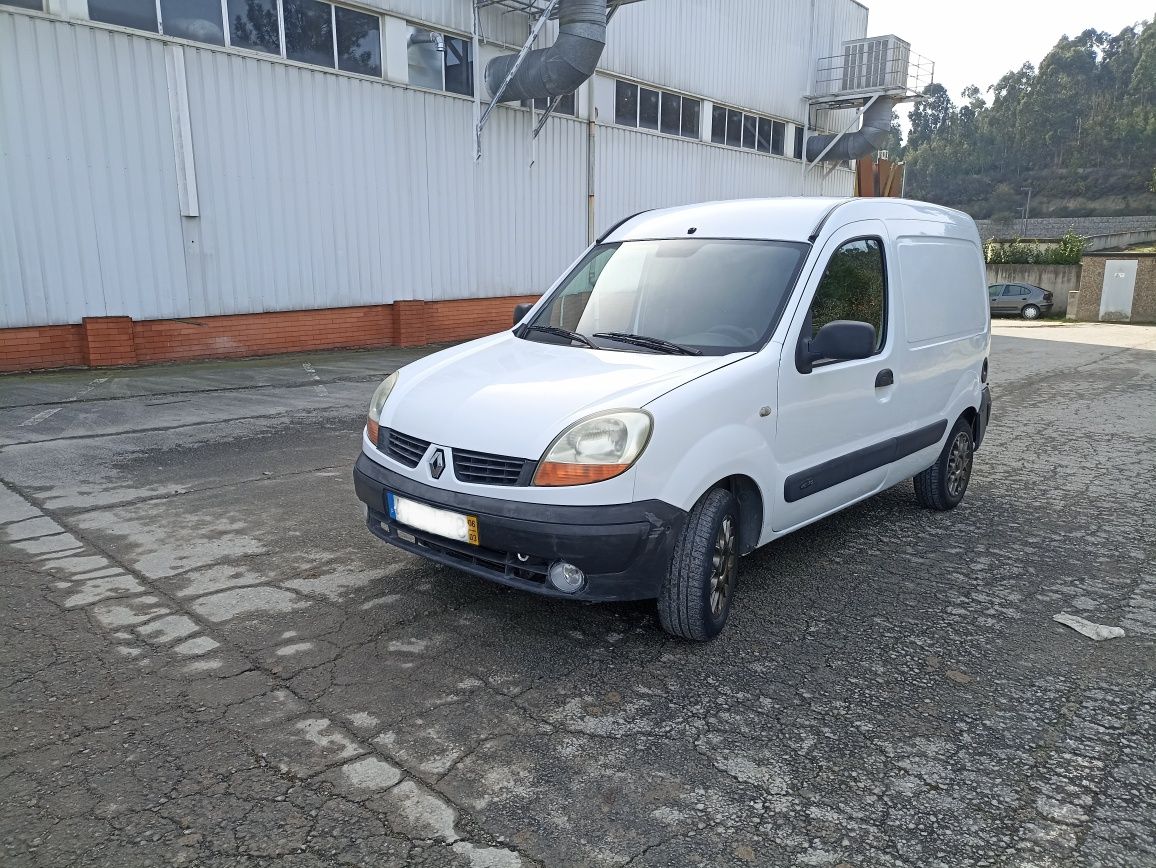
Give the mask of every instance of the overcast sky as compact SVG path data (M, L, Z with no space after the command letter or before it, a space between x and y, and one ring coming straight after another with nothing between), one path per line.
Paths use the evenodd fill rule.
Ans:
M1156 3L1151 0L1096 0L1090 3L1071 0L862 0L870 8L868 35L894 34L912 44L912 50L935 61L935 79L944 85L957 105L963 88L974 83L984 92L1006 72L1029 61L1037 65L1062 35L1074 36L1090 27L1115 34L1130 24L1155 16ZM905 127L909 104L898 108Z

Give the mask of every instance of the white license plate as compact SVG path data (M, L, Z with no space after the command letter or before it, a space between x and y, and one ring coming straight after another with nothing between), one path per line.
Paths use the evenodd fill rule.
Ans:
M387 492L387 503L390 516L396 523L443 537L474 545L479 545L476 517L434 507Z

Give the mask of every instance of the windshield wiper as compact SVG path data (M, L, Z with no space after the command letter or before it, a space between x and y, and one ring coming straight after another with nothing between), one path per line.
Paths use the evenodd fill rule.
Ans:
M593 334L593 337L610 339L641 346L646 348L664 351L671 354L694 355L702 355L701 351L669 341L654 337L618 332L601 332Z
M524 332L532 332L536 331L567 338L573 341L577 341L589 348L594 349L602 349L586 336L578 332L570 331L563 328L552 326L533 325L525 328Z

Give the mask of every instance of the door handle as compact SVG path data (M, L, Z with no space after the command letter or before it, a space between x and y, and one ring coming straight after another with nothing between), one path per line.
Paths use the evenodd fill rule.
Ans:
M879 371L875 380L875 388L881 388L894 385L894 376L891 369L884 369Z

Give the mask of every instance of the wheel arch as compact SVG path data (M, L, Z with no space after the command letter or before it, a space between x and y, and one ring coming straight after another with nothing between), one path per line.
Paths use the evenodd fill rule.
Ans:
M739 516L739 555L746 555L757 547L762 529L764 510L763 496L755 480L743 474L735 474L716 481L707 491L719 488L730 491L736 502Z

